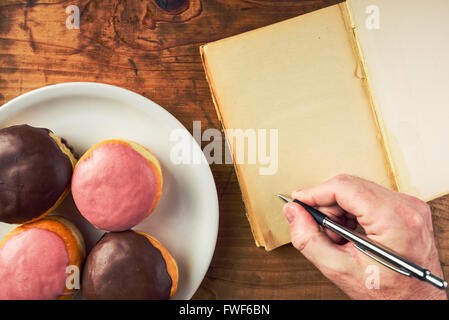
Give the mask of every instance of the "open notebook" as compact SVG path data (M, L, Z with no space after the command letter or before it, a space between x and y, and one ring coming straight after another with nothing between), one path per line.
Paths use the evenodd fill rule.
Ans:
M236 163L235 166L252 230L257 244L271 250L290 241L289 229L282 213L282 201L275 197L276 193L290 194L293 189L311 187L327 180L338 173L348 173L368 179L387 187L427 200L449 193L449 146L449 40L449 0L433 0L430 5L421 1L399 0L350 0L342 3L272 25L201 46L201 54L217 112L224 129L278 129L278 171L271 175L261 175L259 169L262 164ZM234 140L227 137L232 153L235 158Z

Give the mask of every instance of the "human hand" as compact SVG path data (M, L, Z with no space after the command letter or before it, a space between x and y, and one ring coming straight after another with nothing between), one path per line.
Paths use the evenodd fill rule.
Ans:
M412 196L389 190L374 183L352 176L343 174L335 177L323 184L313 188L294 191L292 197L316 208L326 214L333 220L351 229L355 229L358 223L364 230L367 237L393 250L405 258L428 269L434 274L442 278L443 274L434 240L431 212L430 207L424 202ZM322 231L310 214L297 203L289 202L284 205L284 214L290 226L292 244L328 278L338 286L352 299L447 299L447 292L415 278L408 278L379 264L361 252L340 236L329 230ZM366 285L368 275L366 272L369 266L377 266L379 273L379 288L372 288Z

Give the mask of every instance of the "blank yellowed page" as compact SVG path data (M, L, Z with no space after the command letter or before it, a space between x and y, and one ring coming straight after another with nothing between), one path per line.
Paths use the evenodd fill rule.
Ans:
M349 0L348 5L353 16L359 41L366 64L366 69L376 109L386 142L391 154L392 163L400 191L428 200L449 192L449 46L449 0L434 0L426 2L414 0Z
M225 129L278 129L278 171L272 175L261 175L258 168L267 166L260 163L235 165L251 226L257 243L269 250L290 242L289 228L282 212L283 202L274 195L278 193L289 195L293 189L311 187L321 183L340 173L348 173L372 180L387 187L392 188L386 159L369 102L361 81L356 75L356 60L339 6L333 6L247 33L208 44L201 49L208 78L219 115ZM235 149L230 142L234 157Z

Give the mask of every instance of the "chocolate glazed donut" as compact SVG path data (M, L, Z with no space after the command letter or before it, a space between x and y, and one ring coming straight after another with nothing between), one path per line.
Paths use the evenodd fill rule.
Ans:
M17 125L0 130L0 221L8 223L23 223L40 217L49 211L58 201L69 188L73 169L70 158L63 152L57 143L50 135L51 131L47 129L37 128L26 125Z
M84 299L101 300L158 300L169 299L172 285L172 280L167 270L167 265L160 251L144 236L133 231L125 231L123 232L112 232L105 235L92 250L87 259L84 268L82 282L82 293Z

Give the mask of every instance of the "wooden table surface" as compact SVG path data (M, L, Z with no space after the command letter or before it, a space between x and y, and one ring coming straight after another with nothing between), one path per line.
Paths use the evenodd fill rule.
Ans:
M220 128L203 70L199 54L199 45L270 24L340 2L335 0L100 0L0 0L0 105L28 91L51 84L78 81L102 82L126 88L143 95L161 105L177 118L191 131L195 120L201 120L203 128ZM347 299L345 295L289 244L269 253L255 246L245 212L238 183L232 165L211 165L218 191L220 210L220 225L216 249L211 265L201 286L193 298L200 299ZM449 277L449 196L432 202L435 232L445 275ZM68 5L78 5L81 14L80 29L68 30L65 24L67 16L65 10Z

